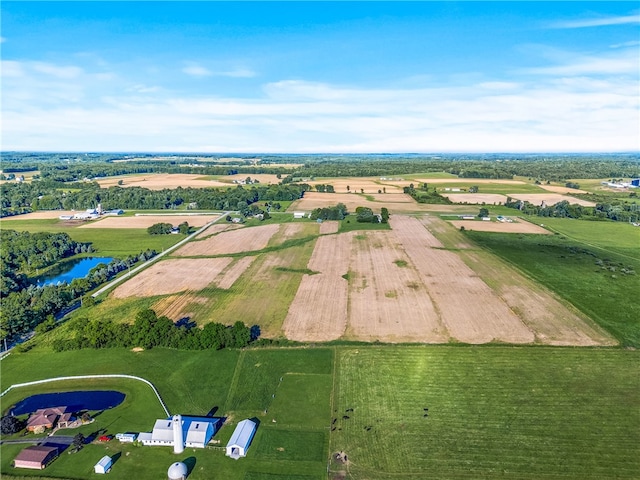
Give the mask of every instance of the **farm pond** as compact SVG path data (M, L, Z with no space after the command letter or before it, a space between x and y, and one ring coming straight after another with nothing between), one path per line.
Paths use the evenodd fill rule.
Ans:
M114 259L109 257L86 257L88 258L75 259L62 263L58 266L50 271L45 275L40 276L35 279L38 286L55 285L59 283L71 283L74 279L78 279L86 277L91 269L102 263L107 265Z
M77 412L84 410L90 410L92 411L110 409L119 405L125 400L125 394L117 391L96 391L81 391L61 392L33 395L26 398L16 404L11 410L11 414L15 416L32 413L39 409L66 406L68 411Z

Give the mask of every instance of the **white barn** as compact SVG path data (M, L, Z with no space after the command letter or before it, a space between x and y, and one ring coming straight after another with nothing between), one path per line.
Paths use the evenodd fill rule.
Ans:
M184 447L203 448L207 445L216 432L220 420L219 418L197 417L184 417L176 415L172 418L156 420L152 432L143 432L138 435L138 439L143 445L150 446L173 446L175 453L181 453Z
M107 456L103 456L100 460L94 467L94 472L100 474L105 474L111 469L112 465L112 461L111 457Z
M246 456L246 452L255 433L257 427L256 423L248 419L246 419L238 423L238 424L226 447L226 455L236 460Z

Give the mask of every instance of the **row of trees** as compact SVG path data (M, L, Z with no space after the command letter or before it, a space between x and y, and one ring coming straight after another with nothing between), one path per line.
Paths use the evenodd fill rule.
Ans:
M105 189L94 183L90 184L85 183L67 184L61 189L58 182L35 182L31 184L4 184L0 186L2 197L0 214L4 216L36 210L81 210L101 204L105 210L118 209L177 209L185 204L196 203L199 209L236 210L241 201L249 205L259 201L291 201L301 198L311 187L305 184L237 186L225 189L215 188L188 188L166 189L154 191L139 187L124 188L115 186Z
M192 324L183 322L175 323L165 316L158 317L154 310L146 309L137 313L133 324L77 318L69 322L72 333L71 338L56 340L53 345L55 351L73 350L85 348L138 347L149 349L156 347L166 347L191 350L233 348L243 348L259 337L259 327L250 328L240 321L235 322L231 327L218 323L209 323L201 329Z
M640 205L636 203L618 201L611 203L599 203L594 207L587 207L576 204L572 204L566 200L550 206L544 205L535 205L525 201L515 200L508 196L505 206L511 208L517 209L528 215L536 215L542 217L552 217L569 218L593 220L608 220L628 222L640 220Z
M451 204L452 202L447 198L438 193L435 187L431 190L429 190L428 185L424 182L417 190L412 182L409 186L403 187L403 193L408 194L419 203L436 204Z

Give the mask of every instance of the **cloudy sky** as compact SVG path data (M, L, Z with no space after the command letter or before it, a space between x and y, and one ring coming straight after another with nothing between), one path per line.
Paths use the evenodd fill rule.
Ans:
M1 2L2 150L296 153L315 152L611 152L640 150L640 10L637 2L334 2Z

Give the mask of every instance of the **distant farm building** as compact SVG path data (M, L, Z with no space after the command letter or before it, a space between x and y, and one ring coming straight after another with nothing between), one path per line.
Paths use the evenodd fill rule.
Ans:
M29 417L27 424L27 430L32 432L37 431L44 431L44 429L50 429L57 425L60 428L66 428L72 420L71 417L71 413L66 411L66 407L62 406L60 407L55 407L38 410Z
M248 419L242 420L244 421L239 422L235 430L226 447L226 455L236 460L246 456L246 452L255 433L257 427L256 423Z
M58 455L58 447L38 446L30 446L21 451L14 460L14 468L21 468L42 470L54 460Z
M100 460L94 467L94 472L100 474L106 474L111 468L113 463L112 458L108 456L103 456Z
M305 212L301 212L297 211L295 212L294 213L294 219L301 219L305 217Z

